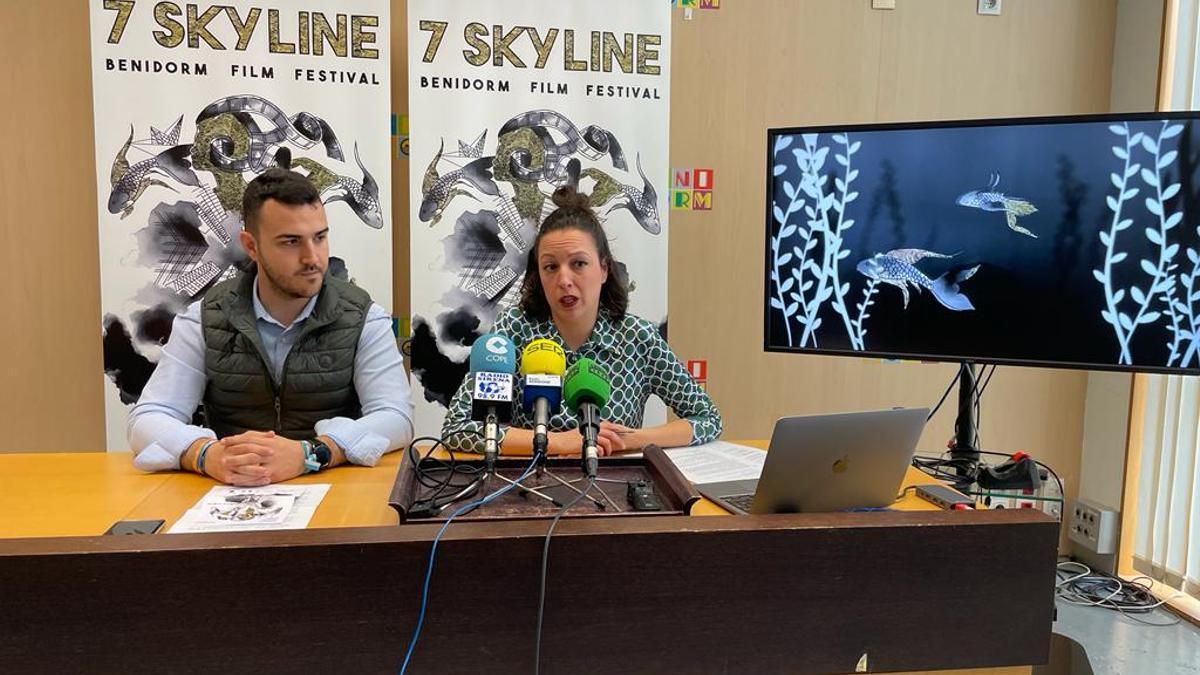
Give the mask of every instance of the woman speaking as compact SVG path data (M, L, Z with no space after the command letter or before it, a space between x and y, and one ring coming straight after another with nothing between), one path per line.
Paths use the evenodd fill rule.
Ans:
M598 452L602 455L637 450L649 444L667 447L704 443L718 438L722 429L721 415L708 395L690 375L651 322L627 313L628 292L622 272L612 255L604 230L588 205L588 198L571 186L558 187L552 198L557 207L543 222L529 255L519 305L501 314L491 330L513 340L518 356L533 339L549 339L564 347L567 367L586 357L604 366L609 374L610 396L602 410ZM450 450L482 452L481 424L470 421L473 376L468 375L452 400L443 427L443 436ZM579 454L581 446L575 415L565 409L549 418L549 455ZM503 432L502 445L508 453L532 451L532 416L515 405L512 426ZM681 418L656 427L642 427L645 404L651 394L659 396ZM521 386L519 382L514 400L520 400Z

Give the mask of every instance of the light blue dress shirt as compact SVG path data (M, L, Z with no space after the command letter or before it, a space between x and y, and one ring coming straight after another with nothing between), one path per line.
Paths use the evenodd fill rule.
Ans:
M200 318L200 302L195 302L175 318L170 339L163 348L161 358L127 421L127 436L134 453L134 466L144 471L179 470L181 456L196 439L217 437L212 430L189 423L203 397L207 380L204 364L205 347ZM333 439L352 463L373 466L386 451L406 446L413 437L412 407L408 378L392 332L390 315L379 305L372 302L360 336L354 364L353 382L362 407L362 416L356 420L340 416L316 422L315 433ZM265 310L254 282L253 305L256 322L276 383L280 382L284 361L316 304L317 296L311 299L290 326L283 326Z

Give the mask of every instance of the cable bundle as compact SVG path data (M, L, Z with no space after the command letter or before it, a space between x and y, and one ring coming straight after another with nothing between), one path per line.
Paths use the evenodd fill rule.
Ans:
M984 497L985 504L990 504L992 493L974 492L969 489L977 482L981 467L988 465L971 459L947 457L948 451L937 457L927 456L913 456L912 465L925 473L948 483L956 489L967 494ZM974 382L970 396L969 403L960 408L959 414L966 412L966 405L971 405L974 409L976 421L973 442L976 447L980 445L981 411L981 398L997 368L993 364L990 370L985 366ZM1055 479L1058 490L1058 498L1046 497L1020 496L1020 498L1035 501L1065 501L1065 493L1061 479L1054 470L1042 462L1034 460L1035 464ZM927 423L937 413L958 381L957 373L951 380L938 402L927 417ZM979 454L1009 458L1010 454L978 450ZM958 432L956 416L955 437Z
M443 439L436 437L421 437L413 439L406 450L412 470L418 483L432 492L415 502L409 512L409 517L436 517L448 505L474 495L480 487L482 468L478 462L470 463L457 462L454 451L447 449L448 460L432 457L439 447L445 447ZM416 447L417 442L433 442L427 451L420 457ZM471 430L461 430L452 433L471 433ZM454 480L459 477L467 480Z
M1073 561L1067 561L1057 564L1055 592L1057 598L1074 605L1100 607L1116 611L1137 622L1154 626L1170 626L1180 622L1179 616L1173 616L1171 621L1149 621L1139 616L1152 613L1169 599L1158 599L1150 590L1150 577L1141 576L1128 580L1091 570L1087 565Z

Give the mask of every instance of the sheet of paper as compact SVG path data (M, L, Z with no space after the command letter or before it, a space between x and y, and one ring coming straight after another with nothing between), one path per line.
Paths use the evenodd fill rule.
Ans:
M302 529L306 527L316 509L330 488L329 484L307 485L272 485L263 487L243 488L228 486L213 487L170 528L169 533L180 533L289 529Z
M756 479L761 475L766 453L761 449L725 442L719 440L696 446L666 449L667 455L688 480L696 484L704 484L724 481Z

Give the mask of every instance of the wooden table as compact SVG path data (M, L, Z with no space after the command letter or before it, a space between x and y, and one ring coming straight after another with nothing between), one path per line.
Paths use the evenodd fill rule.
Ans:
M542 664L544 672L827 672L852 669L861 651L870 654L871 669L958 667L976 675L1018 675L1048 653L1057 526L1038 512L945 513L910 495L898 504L908 512L779 515L732 518L651 517L560 522L555 534L548 590ZM116 671L395 672L411 634L435 525L396 525L397 516L386 504L400 458L393 452L375 468L343 467L295 481L333 484L306 531L95 537L118 519L164 518L170 525L215 484L191 473L139 473L126 453L0 455L0 661L9 672ZM431 602L412 672L528 672L532 667L530 650L544 521L454 524L440 545ZM726 513L709 501L692 508L697 516ZM579 646L600 645L595 655L583 659ZM925 474L910 472L908 482L933 482Z
M186 472L146 473L133 468L130 452L104 453L0 454L0 477L4 478L0 492L0 538L83 536L100 535L117 520L165 519L164 531L216 484L212 479ZM376 467L341 466L318 475L300 476L288 484L332 483L332 487L311 520L309 528L397 525L397 513L386 504L399 463L401 453L388 453ZM935 506L909 492L894 507L900 510L938 510ZM730 515L727 511L705 498L693 506L691 515ZM936 480L910 466L904 485L935 484ZM740 443L766 449L766 441L745 441Z
M0 538L82 536L101 535L117 520L165 519L164 531L217 483L211 479L187 472L146 473L133 468L131 453L106 453L0 454ZM309 527L318 528L395 525L398 517L386 502L399 464L400 453L389 453L374 467L342 466L323 473L295 478L288 484L332 483L332 487L315 513Z

